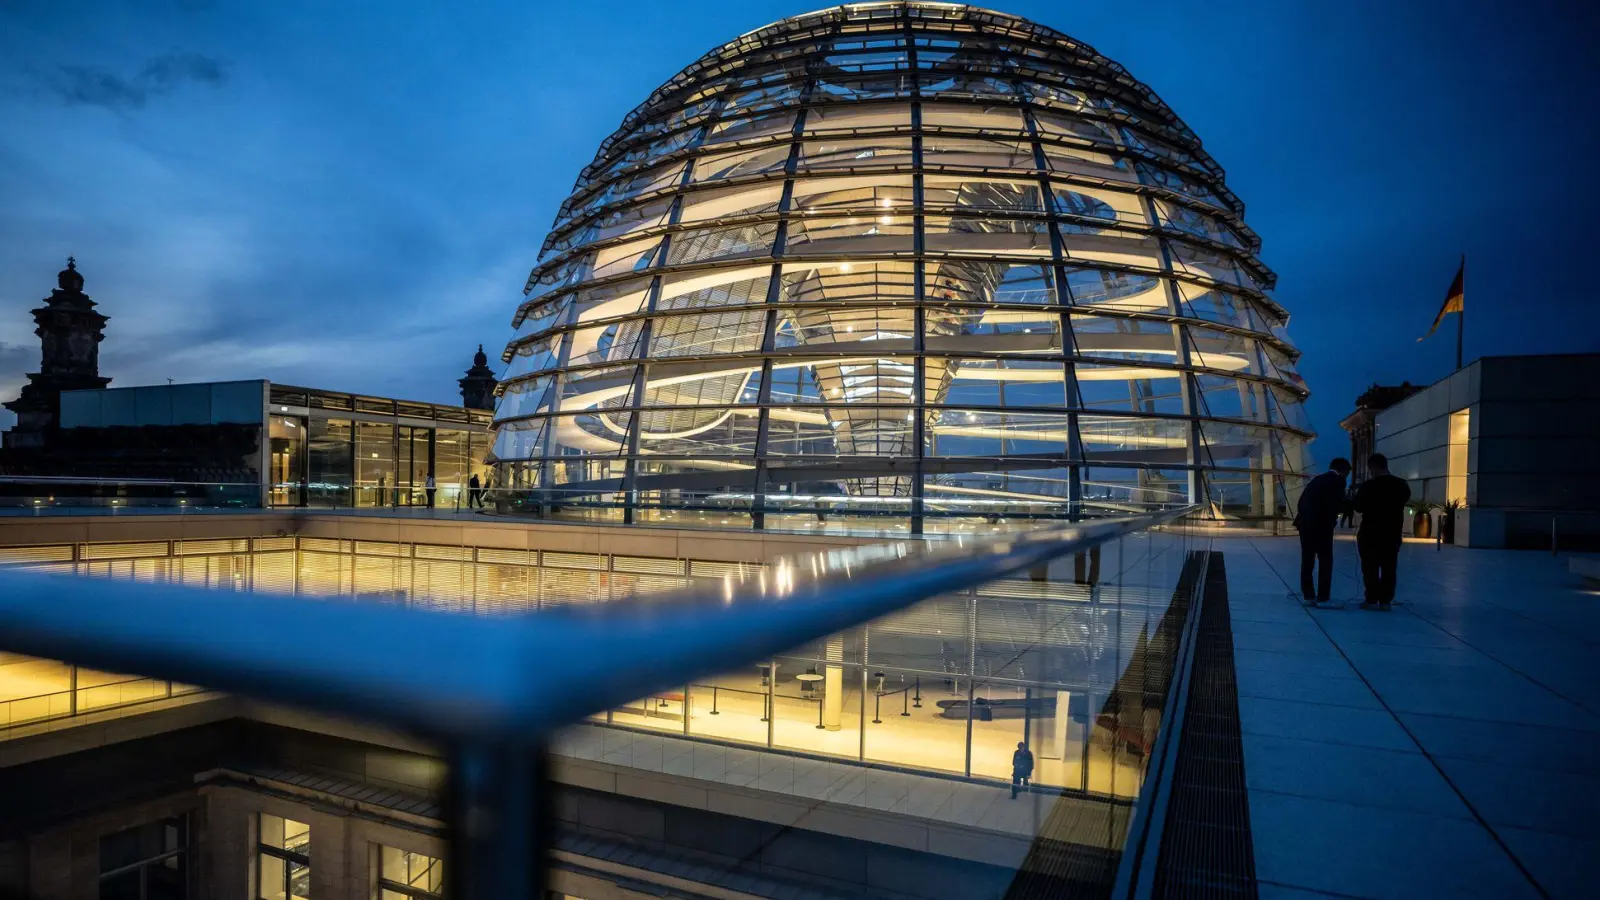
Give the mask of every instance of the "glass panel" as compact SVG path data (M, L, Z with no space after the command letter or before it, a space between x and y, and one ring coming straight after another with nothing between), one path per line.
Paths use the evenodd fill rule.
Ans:
M287 862L281 858L260 852L257 856L258 876L258 897L262 900L287 900Z
M1061 409L1067 406L1065 366L1059 362L1010 359L969 359L935 360L929 359L928 374L936 372L936 363L947 366L950 376L948 388L935 391L929 402L954 406L970 405L1027 408Z
M924 202L927 209L951 208L1045 212L1041 190L1036 180L1010 180L930 174L924 177Z
M910 108L904 103L881 104L858 104L817 107L808 111L804 132L807 136L867 129L909 128L910 122Z
M1070 267L1066 270L1067 290L1072 302L1081 307L1136 312L1170 313L1171 305L1165 282L1157 276L1098 268Z
M1013 454L1064 454L1070 439L1070 422L1066 414L1053 412L1001 412L982 410L941 409L930 413L930 426L926 439L929 456L999 456Z
M749 148L702 157L696 161L692 179L696 182L715 181L762 173L782 170L786 165L790 150L790 143L781 143L771 145Z
M814 658L779 658L777 679L774 688L772 725L773 745L813 753L856 758L860 756L862 686L860 666L844 664L847 635L837 635L819 643Z
M967 168L989 168L1010 171L1032 171L1036 169L1032 144L1018 140L998 140L936 134L930 134L923 138L923 161L925 166L934 167L945 166Z
M1025 132L1026 126L1019 107L995 106L983 106L971 104L924 102L921 108L923 128L953 127L977 129L989 132ZM1024 165L1031 167L1031 159Z
M810 217L791 220L785 250L785 256L808 256L838 254L857 256L879 254L907 253L912 250L913 223L909 216L886 213L880 215L860 217Z
M398 495L398 487L395 454L395 425L388 423L356 421L354 425L355 433L355 502L358 507L395 506Z
M796 179L790 209L802 216L830 212L858 211L880 215L904 215L913 206L912 175L885 174L881 175L854 177ZM797 220L791 218L791 229Z
M261 814L259 819L261 843L266 846L303 855L310 855L310 828L307 824L268 814Z
M1138 174L1132 163L1125 158L1093 148L1045 141L1041 144L1046 160L1046 164L1051 171L1133 184L1138 184Z
M269 504L273 506L301 506L304 502L307 477L306 470L307 423L305 418L274 415L269 418Z
M911 139L907 137L877 137L805 141L802 145L797 170L801 172L836 169L877 168L912 165Z
M1212 418L1240 419L1264 423L1268 421L1267 398L1268 386L1258 382L1201 373L1195 376L1201 405L1200 414Z
M786 134L792 132L795 113L791 111L782 111L752 116L748 114L729 116L711 126L705 140L706 145Z
M782 191L782 181L773 180L720 189L695 191L685 194L679 220L682 224L709 220L772 213L778 209Z
M442 892L444 883L442 861L436 858L387 846L380 846L380 878L393 884L435 894Z
M444 507L454 507L462 504L467 499L464 493L469 476L468 465L468 432L461 430L441 429L436 432L434 439L434 472L438 491L437 504Z
M707 229L681 232L673 235L666 261L667 265L680 265L715 260L764 257L770 254L777 230L777 223L760 223L720 229Z
M1048 223L1041 219L1006 219L966 217L929 216L925 219L926 245L930 252L964 256L994 257L999 256L1048 257L1052 253ZM929 267L942 276L953 263L935 264Z
M331 507L348 506L352 505L352 424L350 420L313 418L309 422L309 505Z

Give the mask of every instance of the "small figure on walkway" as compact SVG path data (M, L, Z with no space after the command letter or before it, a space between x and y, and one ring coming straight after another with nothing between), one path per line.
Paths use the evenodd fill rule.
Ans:
M480 479L478 473L473 473L470 477L468 485L468 496L469 508L479 508L483 507L482 491Z
M435 479L431 469L427 473L425 481L426 506L431 509L435 506L436 484Z
M1373 476L1361 486L1354 502L1355 509L1362 517L1357 536L1365 593L1362 608L1389 610L1395 595L1397 578L1396 567L1402 540L1402 524L1405 507L1411 496L1409 485L1405 480L1389 473L1385 455L1374 454L1369 458L1368 467Z
M1333 536L1341 513L1346 507L1345 479L1351 470L1351 464L1342 457L1331 460L1328 471L1313 478L1305 487L1300 498L1294 523L1299 531L1301 547L1301 589L1304 600L1311 604L1330 601L1333 567ZM1314 568L1317 576L1313 584Z
M1348 490L1339 527L1348 529L1354 527L1355 512L1354 507L1354 499L1362 483L1353 482Z
M1016 799L1020 786L1028 786L1031 782L1031 777L1034 766L1034 756L1027 747L1025 742L1019 742L1013 756L1013 770L1012 775L1011 798Z

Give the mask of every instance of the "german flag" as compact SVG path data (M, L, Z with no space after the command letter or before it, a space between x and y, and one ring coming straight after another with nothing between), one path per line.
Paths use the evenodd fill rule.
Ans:
M1463 255L1460 267L1448 291L1447 296L1428 333L1422 338L1418 338L1419 342L1431 336L1437 329L1446 315L1453 313L1462 314L1464 310L1464 277L1465 261Z

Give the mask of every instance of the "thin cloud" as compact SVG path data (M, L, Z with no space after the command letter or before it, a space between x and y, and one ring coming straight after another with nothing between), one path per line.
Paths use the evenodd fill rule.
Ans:
M121 111L143 108L150 99L170 93L187 83L220 86L226 82L228 75L226 66L222 61L194 52L174 52L151 59L133 76L127 77L100 66L66 65L58 66L55 73L46 75L43 80L46 87L69 105L91 105Z

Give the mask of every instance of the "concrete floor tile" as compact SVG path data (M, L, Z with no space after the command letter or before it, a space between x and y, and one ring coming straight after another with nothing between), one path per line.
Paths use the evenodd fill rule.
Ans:
M1476 822L1252 790L1249 799L1257 878L1280 885L1378 900L1408 900L1425 897L1477 897L1510 900L1539 896L1505 853Z
M1491 762L1441 758L1438 765L1491 826L1509 826L1589 839L1600 839L1600 774L1580 774L1522 769Z
M1301 653L1245 649L1235 647L1235 664L1237 671L1258 670L1287 673L1309 678L1332 678L1359 679L1359 674L1347 661L1338 655Z
M1373 709L1381 709L1381 704L1366 683L1353 678L1339 678L1317 677L1293 672L1238 669L1236 673L1239 696L1317 703Z
M1374 688L1387 705L1397 713L1415 713L1595 732L1600 732L1600 718L1531 683L1484 682L1479 686L1390 679L1374 681Z
M1523 725L1509 726L1505 723L1401 712L1396 715L1428 753L1436 757L1487 761L1518 770L1545 770L1583 774L1600 773L1600 741L1588 732Z
M1597 895L1593 862L1600 858L1600 841L1511 828L1500 828L1496 832L1553 900L1587 900Z
M1314 654L1337 658L1338 652L1334 644L1319 632L1315 633L1249 633L1241 634L1236 632L1234 636L1234 645L1236 649Z
M1419 812L1470 820L1470 812L1427 758L1421 754L1248 734L1243 736L1246 781L1249 788L1395 810Z
M1258 900L1342 900L1352 895L1339 895L1266 883L1258 883Z
M1266 699L1241 696L1239 700L1242 732L1246 733L1418 753L1416 745L1386 711Z

